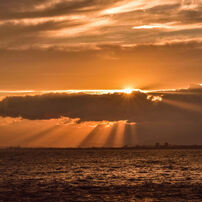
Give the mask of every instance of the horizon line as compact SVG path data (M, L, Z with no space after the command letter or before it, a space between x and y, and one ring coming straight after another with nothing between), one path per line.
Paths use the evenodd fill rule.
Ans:
M149 90L145 90L133 88L127 87L129 88L115 89L77 89L59 90L0 90L0 93L16 94L31 93L41 94L56 93L63 93L74 94L78 93L91 94L109 94L120 93L124 93L129 94L133 92L152 93L152 92L173 91L190 89L192 88L190 85L189 87L183 88L171 88L173 89L167 88L157 89ZM202 88L202 84L195 84L200 88Z

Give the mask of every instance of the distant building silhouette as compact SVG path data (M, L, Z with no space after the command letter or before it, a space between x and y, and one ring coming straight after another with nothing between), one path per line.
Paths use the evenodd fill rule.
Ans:
M164 147L168 147L169 145L166 141L164 144Z

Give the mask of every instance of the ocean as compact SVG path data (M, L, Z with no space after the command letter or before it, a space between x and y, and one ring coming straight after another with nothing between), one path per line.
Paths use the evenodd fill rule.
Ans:
M119 149L52 149L5 148L0 150L0 201L96 201L174 201L202 201L202 149L128 149L130 148Z

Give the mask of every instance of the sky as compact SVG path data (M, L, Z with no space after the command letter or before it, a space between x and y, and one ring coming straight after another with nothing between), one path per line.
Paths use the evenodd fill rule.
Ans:
M143 145L153 145L157 142L175 144L202 144L202 130L201 126L202 116L202 0L40 0L36 1L30 0L0 0L0 146L45 147L112 147Z
M202 59L201 55L202 41L202 0L196 0L137 0L40 0L36 1L28 0L8 1L0 0L0 90L54 90L77 89L118 89L127 87L152 89L188 87L190 83L201 83Z

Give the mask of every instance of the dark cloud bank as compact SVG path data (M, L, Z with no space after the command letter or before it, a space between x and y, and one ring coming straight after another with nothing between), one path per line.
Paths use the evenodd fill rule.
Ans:
M138 137L148 137L144 139L144 143L151 142L150 138L156 141L166 140L172 143L185 144L202 144L202 89L196 90L182 90L174 92L153 93L153 96L161 95L163 99L161 102L154 102L148 99L148 94L137 92L130 95L120 94L95 95L77 94L73 95L61 94L49 94L33 96L17 97L8 97L0 102L0 116L20 117L32 120L58 118L62 116L73 118L80 118L81 121L100 121L105 120L110 121L127 120L130 122L136 122Z

